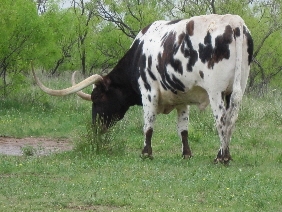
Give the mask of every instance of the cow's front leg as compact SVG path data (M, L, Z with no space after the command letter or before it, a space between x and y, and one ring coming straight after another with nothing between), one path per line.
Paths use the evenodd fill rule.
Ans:
M187 159L192 157L191 149L190 148L188 142L188 132L189 114L189 106L183 105L184 106L177 107L178 120L177 121L177 127L178 133L181 139L182 143L182 155L184 159Z
M145 133L145 137L144 148L143 148L141 157L145 159L146 158L154 159L153 158L152 151L151 140L153 132L153 129L148 129Z
M153 159L152 148L152 139L154 124L156 119L157 111L156 113L156 108L157 102L156 95L153 95L154 98L150 98L150 100L146 99L148 98L143 98L143 102L144 120L144 133L145 139L144 144L144 148L143 148L141 157L144 158L148 158Z

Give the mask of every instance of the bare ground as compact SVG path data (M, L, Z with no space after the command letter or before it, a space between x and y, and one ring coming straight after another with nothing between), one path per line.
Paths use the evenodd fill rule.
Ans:
M40 138L32 137L22 138L4 137L0 137L0 154L11 155L19 156L24 154L23 153L24 149L29 148L31 148L34 154L37 155L45 155L57 152L68 151L72 149L72 145L70 141L66 139L60 139Z

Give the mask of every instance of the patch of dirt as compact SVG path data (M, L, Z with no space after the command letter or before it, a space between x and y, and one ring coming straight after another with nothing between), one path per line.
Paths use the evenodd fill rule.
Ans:
M73 146L72 145L70 141L66 139L60 139L38 138L34 137L20 138L4 137L0 137L0 154L11 155L19 156L23 155L23 151L26 149L31 149L34 155L47 155L53 153L67 151L71 150Z

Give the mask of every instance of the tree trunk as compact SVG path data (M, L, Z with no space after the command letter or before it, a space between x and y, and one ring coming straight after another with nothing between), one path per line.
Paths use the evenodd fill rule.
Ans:
M81 59L82 71L82 72L85 77L86 75L86 52L84 48L82 51Z

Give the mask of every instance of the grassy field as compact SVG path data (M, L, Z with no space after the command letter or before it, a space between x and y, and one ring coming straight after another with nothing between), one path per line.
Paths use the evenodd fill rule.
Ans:
M262 98L245 96L230 148L233 159L229 165L213 164L213 160L219 148L219 140L214 125L213 117L209 108L203 112L199 112L197 108L192 107L190 117L189 134L190 144L194 155L192 159L186 160L181 159L181 143L176 132L176 113L158 116L153 138L153 146L154 160L143 160L139 157L143 144L142 121L142 110L138 107L132 107L123 120L112 129L106 138L107 146L98 154L95 148L91 143L89 125L91 114L91 103L82 101L74 95L62 98L51 97L44 94L34 86L30 80L16 97L8 100L0 99L0 136L29 137L69 138L77 148L72 151L44 156L10 156L0 155L0 211L225 211L282 211L282 137L282 93L278 91L273 92ZM70 76L66 76L66 80L44 79L45 84L54 88L59 85L63 87L69 85Z

